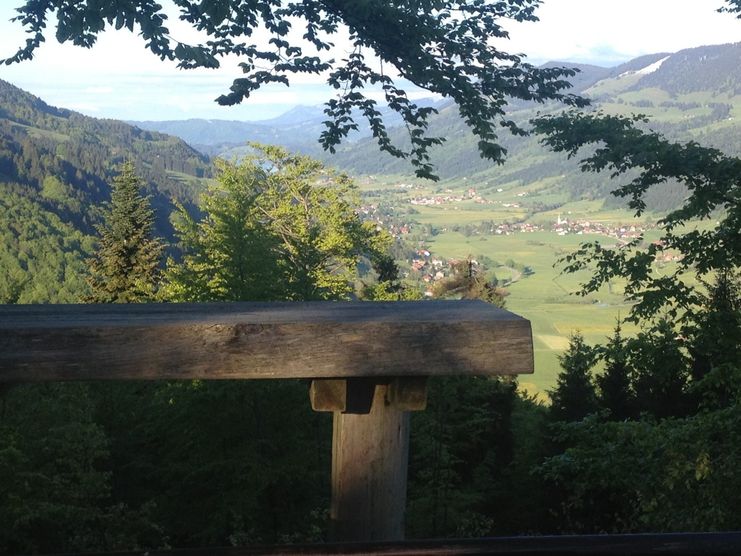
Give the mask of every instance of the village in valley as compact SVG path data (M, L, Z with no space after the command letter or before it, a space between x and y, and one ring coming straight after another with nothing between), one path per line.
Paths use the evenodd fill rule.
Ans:
M626 224L617 222L608 222L574 217L569 210L557 214L555 218L546 220L543 214L528 210L521 202L493 200L478 192L474 186L458 192L448 188L441 192L420 192L421 186L408 183L399 183L385 191L389 192L395 190L414 194L388 202L378 200L379 190L374 190L360 209L363 218L376 224L377 229L386 231L397 240L408 245L407 257L408 267L402 270L405 277L428 285L425 291L426 296L432 296L431 285L448 277L461 258L447 258L434 254L426 241L429 237L450 232L459 232L467 236L506 236L542 232L561 236L578 235L597 235L615 240L614 246L626 246L642 237L645 232L656 228L655 224L648 222ZM457 210L464 203L480 207L482 220L471 224L456 224L441 226L420 223L415 217L418 213L418 207L440 211ZM529 274L528 268L509 259L508 264L501 263L497 264L511 272L511 278L504 283L511 283ZM490 212L496 210L498 214L503 209L520 209L511 211L511 217L497 221L487 218ZM509 196L521 199L530 195L526 190ZM667 253L662 260L669 261L677 260L675 254ZM470 262L476 267L487 266L472 258ZM497 188L495 193L502 194L504 189ZM407 210L399 208L406 206Z

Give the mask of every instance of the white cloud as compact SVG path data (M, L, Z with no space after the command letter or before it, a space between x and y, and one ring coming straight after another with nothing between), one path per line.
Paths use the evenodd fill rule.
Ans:
M221 107L214 102L215 98L227 92L233 79L242 75L235 58L227 58L219 70L179 71L172 62L163 62L145 49L143 39L127 31L102 33L95 48L88 50L56 43L52 32L34 60L17 65L0 67L0 77L31 91L52 104L79 109L86 113L132 119L163 119L183 117L231 118L236 119L269 117L296 104L319 104L334 94L324 83L325 77L302 74L295 75L290 88L275 86L261 90L239 107ZM722 0L545 0L538 12L541 22L507 24L512 40L500 42L505 51L526 53L535 64L551 60L588 62L612 65L642 54L678 50L689 47L741 40L741 22L730 15L715 13ZM14 15L12 6L21 4L24 0L0 1L0 58L11 54L26 38L19 25L7 22ZM195 43L200 37L189 25L172 18L167 22L172 36ZM347 35L336 38L338 60L346 54L348 47ZM406 89L412 99L430 96L428 92L411 87ZM262 35L258 32L254 38L257 43Z
M618 62L644 54L675 51L696 46L741 41L741 21L727 14L719 14L716 10L724 3L720 0L597 0L546 0L537 11L540 21L535 23L512 23L507 26L512 39L502 47L527 54L534 62L557 60Z
M115 89L111 87L101 86L96 87L86 87L82 92L86 94L99 95L108 95L114 93Z
M70 101L64 105L65 108L82 113L94 115L98 115L101 111L101 107L95 104L80 102Z

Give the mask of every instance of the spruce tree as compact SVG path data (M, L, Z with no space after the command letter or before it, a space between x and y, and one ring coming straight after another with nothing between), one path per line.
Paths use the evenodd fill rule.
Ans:
M688 401L686 396L689 374L688 360L684 352L681 339L671 322L662 318L653 328L641 333L630 342L631 359L635 368L635 377L634 386L638 410L660 418L684 416L687 411Z
M591 370L596 361L596 350L592 347L585 343L583 336L577 332L570 337L569 348L559 359L562 369L557 378L556 388L548 392L552 400L551 411L551 417L556 421L578 421L598 410L596 393L591 374Z
M624 420L634 417L635 401L631 386L631 370L628 360L628 353L626 343L621 334L621 329L619 321L615 328L614 335L608 339L608 344L601 348L601 355L605 363L605 372L595 379L599 388L598 400L601 407L610 411L610 418L614 420Z
M713 283L708 285L708 293L705 297L702 305L693 317L693 322L688 333L691 364L692 392L695 398L695 404L706 409L726 407L738 399L741 394L741 276L736 269L725 269L717 274Z
M104 222L97 227L99 235L96 253L89 261L89 273L88 282L91 292L86 301L101 303L122 303L145 302L153 299L156 293L160 275L160 263L164 247L160 239L153 236L154 216L148 197L141 195L142 181L136 174L133 162L127 161L121 165L119 175L113 180L110 204L106 208Z

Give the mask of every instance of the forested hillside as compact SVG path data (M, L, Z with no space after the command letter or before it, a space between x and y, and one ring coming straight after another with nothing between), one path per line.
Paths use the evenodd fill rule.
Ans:
M174 234L168 218L173 209L172 199L192 207L204 180L211 172L209 159L178 139L160 133L145 131L118 121L90 118L69 110L56 108L4 81L0 81L0 209L3 225L0 233L0 302L71 302L79 297L82 281L80 274L91 245L90 236L100 221L102 205L110 198L110 182L120 162L131 160L144 180L156 214L156 233L168 239Z
M545 67L569 66L580 70L571 80L573 91L592 99L593 108L610 113L642 113L651 117L651 127L671 138L682 140L695 139L733 155L741 152L737 138L741 125L741 71L737 62L741 43L688 49L675 53L659 53L642 56L613 68L564 62L549 62ZM513 137L502 131L500 139L510 156L503 166L495 165L479 156L476 139L464 125L453 102L442 100L432 103L440 112L430 120L430 134L445 138L445 144L432 150L432 160L442 181L455 183L465 178L480 191L514 186L544 188L544 193L563 195L571 199L606 199L610 207L622 203L608 194L615 185L605 178L582 174L575 164L543 149L535 137ZM379 152L375 141L363 128L354 141L343 146L336 155L320 152L316 140L321 132L323 116L319 108L301 106L282 117L260 122L221 122L201 120L178 122L140 122L144 127L177 135L205 152L231 157L244 152L243 145L248 141L277 143L299 151L319 155L328 163L356 175L385 175L409 178L413 172L407 162ZM674 206L684 197L682 189L670 184L659 192L651 192L647 201L651 208L662 211ZM549 112L559 107L514 101L512 116L515 121L524 124L539 112ZM391 132L395 141L404 144L405 129Z

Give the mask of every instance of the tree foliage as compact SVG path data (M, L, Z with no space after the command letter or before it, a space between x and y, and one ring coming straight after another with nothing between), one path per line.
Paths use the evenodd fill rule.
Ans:
M635 370L634 386L637 407L639 411L660 419L686 415L688 410L686 392L689 376L689 369L687 356L672 322L666 319L660 319L655 326L641 332L630 342L631 362Z
M168 262L166 297L175 300L203 301L208 300L295 300L343 299L351 294L360 256L371 249L370 238L374 232L362 223L355 211L352 183L344 176L327 170L318 162L308 157L291 155L278 147L256 147L259 153L237 165L220 161L217 181L202 197L203 218L196 220L182 207L175 216L175 225L179 235L183 258L178 262L171 258Z
M582 295L596 291L610 280L619 277L626 279L625 295L636 301L629 318L635 320L652 317L663 311L672 318L683 315L700 301L699 293L687 276L703 279L717 270L741 267L741 159L725 155L717 149L703 147L695 142L674 143L653 132L644 130L638 125L648 122L643 116L629 117L573 112L537 118L533 122L537 132L544 135L543 143L557 152L565 152L572 158L585 146L595 146L580 162L581 170L588 172L610 171L613 178L630 173L637 174L632 180L614 190L613 195L629 198L629 206L639 216L646 208L644 196L650 187L660 187L673 180L685 185L688 194L681 206L660 219L661 238L642 249L642 236L624 246L607 247L596 241L582 244L578 250L563 259L567 273L590 267L594 270L590 279L582 284ZM676 270L667 274L657 274L652 270L658 256L670 250L678 252Z
M741 426L741 405L682 419L668 419L659 423L649 420L604 423L596 416L580 422L561 425L556 439L568 448L544 461L536 473L554 495L545 501L556 518L553 524L555 532L588 534L593 533L716 531L738 530L741 525L738 509L741 475L737 472Z
M101 549L120 550L143 545L162 545L161 532L151 519L151 504L131 508L113 496L109 438L98 420L96 409L98 401L89 384L68 384L20 385L7 392L0 388L0 521L0 553L19 554L59 552L88 552Z
M741 0L725 0L726 6L721 7L718 11L721 12L726 12L733 13L737 14L737 18L741 18Z
M631 383L633 374L629 358L629 350L626 341L622 334L619 322L614 331L613 336L608 339L608 343L598 349L600 357L605 363L605 368L603 373L595 378L598 389L598 400L601 407L608 410L610 418L621 421L635 416L635 395Z
M0 221L3 225L0 229L0 303L41 303L46 302L71 303L80 299L86 292L85 278L86 270L84 260L92 251L92 241L38 202L16 192L20 187L2 183L3 190L0 196Z
M540 0L501 0L490 2L475 0L407 0L393 3L386 0L307 0L287 2L268 0L173 0L181 20L193 26L206 40L198 44L186 44L171 37L163 7L152 0L118 0L113 2L50 0L28 0L18 8L15 20L23 24L30 38L5 64L32 58L45 36L50 17L55 17L56 39L84 47L93 47L98 34L108 27L138 29L148 48L156 57L177 61L180 68L216 68L226 55L238 55L244 76L234 80L230 92L217 98L219 104L237 104L265 85L277 83L287 85L295 73L324 74L337 95L326 103L327 121L319 142L331 152L357 125L358 114L368 122L381 150L398 157L409 158L418 176L433 177L428 150L444 139L427 135L428 117L436 110L413 103L394 74L434 94L454 99L464 120L479 139L478 146L481 156L501 163L506 152L496 140L499 126L518 134L526 133L519 125L507 118L506 107L510 98L541 102L553 99L580 106L586 101L564 91L569 85L565 79L576 74L568 68L537 68L492 45L492 38L508 38L502 21L536 21L535 10ZM370 86L380 87L386 104L403 118L411 146L405 150L392 143L375 99L364 91ZM336 61L332 43L345 31L349 34L350 53ZM258 44L252 36L261 31L268 32L268 44Z
M487 280L483 267L476 261L469 257L467 259L451 263L450 276L436 283L433 289L433 296L443 298L474 299L480 299L500 307L504 307L507 291L499 286L496 277Z
M559 359L562 369L558 376L555 388L549 392L551 400L551 416L556 421L577 421L596 411L598 407L595 389L591 371L596 361L597 354L594 348L585 343L583 336L578 332L571 336L568 349Z
M699 309L693 316L692 322L687 328L692 383L690 389L698 405L706 409L718 409L739 403L741 399L741 278L738 272L724 271L717 274L713 282L707 285L707 290Z
M153 300L160 278L160 266L164 248L163 242L153 236L154 214L148 199L141 194L142 183L130 161L120 166L120 173L113 181L110 203L105 214L105 222L98 227L99 236L97 249L90 261L90 273L88 281L91 291L89 301L101 303L129 303Z
M412 414L412 428L409 471L410 481L407 524L410 534L417 537L464 536L480 536L491 534L497 525L494 519L501 507L510 507L501 503L509 493L502 485L508 483L503 477L513 459L514 443L511 430L511 417L517 398L515 382L488 377L438 377L430 382L428 409Z

